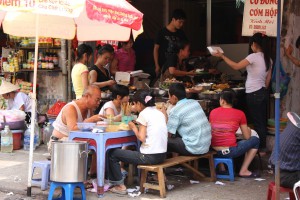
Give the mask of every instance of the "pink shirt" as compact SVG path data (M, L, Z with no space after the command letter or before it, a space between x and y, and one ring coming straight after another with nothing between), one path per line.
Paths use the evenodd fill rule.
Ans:
M118 49L115 53L115 57L118 61L118 63L117 70L120 71L126 72L129 71L134 71L135 67L136 59L135 53L133 49L130 49L128 52L121 48L122 49Z
M212 137L211 146L216 147L221 147L219 146L228 147L232 147L237 146L235 133L239 129L240 125L247 124L247 122L245 114L240 110L232 108L226 108L220 107L211 111L209 118L209 120L211 124L212 133Z

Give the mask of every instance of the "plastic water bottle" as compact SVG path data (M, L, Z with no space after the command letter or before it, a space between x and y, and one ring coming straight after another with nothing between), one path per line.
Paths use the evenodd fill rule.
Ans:
M10 130L8 125L5 125L5 127L3 131L1 131L1 152L6 153L11 153L13 150L13 138L11 130Z
M43 133L43 142L44 144L48 144L49 141L53 131L53 125L52 127L51 123L48 122L44 128Z
M29 151L30 149L30 139L31 129L31 125L29 125L24 134L24 145L23 143L24 150L25 150ZM39 132L38 127L35 127L34 140L33 150L35 150L38 144L39 138Z

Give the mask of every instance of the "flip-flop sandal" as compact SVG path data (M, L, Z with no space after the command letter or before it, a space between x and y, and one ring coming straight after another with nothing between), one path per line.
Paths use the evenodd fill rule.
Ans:
M259 178L260 176L260 174L253 172L251 172L251 174L247 176L248 175L244 176L239 175L240 178Z
M109 189L110 192L122 195L126 195L127 194L127 190L119 190L114 187Z

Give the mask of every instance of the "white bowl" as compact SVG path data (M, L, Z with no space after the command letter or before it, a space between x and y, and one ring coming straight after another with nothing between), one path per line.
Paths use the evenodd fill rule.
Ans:
M79 130L84 131L91 131L96 125L96 123L90 123L80 122L82 123L77 123L77 126Z

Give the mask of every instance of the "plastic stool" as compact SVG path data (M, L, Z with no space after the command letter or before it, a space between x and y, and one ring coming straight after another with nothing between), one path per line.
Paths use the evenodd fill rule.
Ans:
M218 164L223 163L227 165L228 171L229 174L227 175L221 174L216 174L216 177L219 179L229 179L230 181L234 181L234 177L233 162L232 158L214 158L214 164L215 168L216 168ZM216 172L217 173L217 169Z
M50 169L51 161L46 160L44 161L34 161L32 167L32 174L31 181L33 185L39 185L41 186L41 190L46 190L48 186L50 173ZM39 179L33 179L32 176L33 178L35 168L39 168L38 167L42 169L42 177Z
M52 182L50 188L48 198L48 200L52 200L52 198L56 188L59 187L63 188L62 189L62 196L56 200L73 200L73 196L75 188L79 187L81 190L82 200L86 200L85 186L84 186L83 182L69 183L56 182Z
M270 182L269 185L268 189L267 200L275 200L276 187L274 182ZM295 200L295 197L292 189L288 188L280 187L280 193L283 192L288 192L289 194L290 200Z
M293 188L294 194L296 198L296 200L300 200L300 181L299 181L295 183Z

